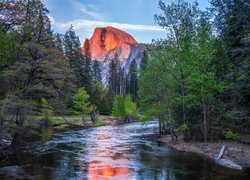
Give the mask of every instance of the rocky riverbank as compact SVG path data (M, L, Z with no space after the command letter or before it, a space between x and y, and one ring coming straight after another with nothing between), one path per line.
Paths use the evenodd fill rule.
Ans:
M171 141L171 137L169 136L164 136L160 138L157 140L161 142L174 149L181 151L190 152L198 154L206 157L213 160L218 164L224 167L225 167L238 170L242 170L245 168L250 168L250 145L245 144L237 142L222 141L218 142L210 142L206 143L194 142L186 142L181 139L176 143L172 143ZM221 149L224 145L226 146L225 151L223 157L219 160L217 159Z

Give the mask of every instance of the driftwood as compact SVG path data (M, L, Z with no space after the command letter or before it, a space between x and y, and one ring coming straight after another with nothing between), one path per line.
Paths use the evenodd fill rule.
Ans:
M237 170L243 170L243 167L240 165L234 162L229 159L224 159L222 158L224 154L226 147L226 145L223 145L218 156L215 160L216 163L224 167L225 167Z
M226 149L226 145L223 145L217 158L217 160L221 159L223 157L225 149Z

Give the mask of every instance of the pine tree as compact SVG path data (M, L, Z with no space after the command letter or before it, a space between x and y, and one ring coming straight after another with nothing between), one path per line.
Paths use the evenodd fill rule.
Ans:
M10 31L14 31L19 36L15 40L19 47L16 53L16 61L6 72L6 76L5 78L10 80L9 86L9 90L7 91L8 95L1 103L6 104L8 101L8 105L1 109L1 112L4 112L9 116L15 117L17 126L21 127L28 116L41 110L37 108L40 104L36 99L47 98L55 98L62 87L64 83L65 68L64 70L66 61L62 54L55 47L50 22L47 15L48 11L42 2L38 0L31 0L29 1L24 1L21 3L13 4L8 7L18 6L14 8L19 9L14 17L10 12L11 17L5 16L4 18L10 18L15 22L13 27L7 23L5 27Z
M141 59L140 68L140 74L144 74L142 73L144 72L149 61L148 52L147 50L144 50L143 55Z
M118 84L119 82L118 86L119 84L118 88L120 89L118 91L124 98L126 94L126 80L125 69L121 67L119 67L118 76Z
M120 76L122 72L121 67L121 66L118 54L115 54L114 58L115 70L115 91L114 91L116 95L120 94L121 93L120 88L121 83L120 79L121 81L121 76Z
M81 49L80 41L78 35L77 37L74 30L72 25L65 33L64 38L64 48L65 54L69 62L70 68L73 70L77 87L78 88L79 88L84 86L84 68L83 70L84 64L82 63L84 63L82 54Z
M224 73L225 82L229 85L228 91L223 94L224 98L223 100L224 104L227 108L227 118L234 120L234 123L237 130L243 130L248 131L250 128L250 122L248 121L250 116L250 110L247 102L249 98L249 88L247 83L242 83L248 81L248 75L249 69L247 68L249 63L245 60L248 59L249 47L247 42L249 38L250 18L250 5L249 1L243 0L227 0L229 1L212 0L211 3L213 12L215 13L215 24L219 33L220 40L222 41L225 48L228 59L223 58L223 64L230 67L227 72Z
M54 34L53 40L54 38L54 43L55 47L59 50L59 52L63 54L64 53L63 48L63 35L58 33Z
M129 73L130 76L129 91L131 95L134 102L137 102L138 96L137 98L138 86L138 73L137 66L135 61L134 59L131 63Z
M94 84L99 82L100 83L102 82L102 78L101 73L100 65L99 61L95 60L94 61L92 68L92 83Z
M121 66L120 68L120 64L118 54L115 54L114 57L114 59L111 59L109 66L109 89L111 89L114 93L114 94L118 95L120 92L120 80L119 73Z
M91 63L91 53L89 41L87 38L86 40L83 47L84 47L83 52L84 56L83 60L84 64L83 68L84 72L83 84L86 89L87 92L90 93L91 93L92 87L92 81L91 74L92 76Z

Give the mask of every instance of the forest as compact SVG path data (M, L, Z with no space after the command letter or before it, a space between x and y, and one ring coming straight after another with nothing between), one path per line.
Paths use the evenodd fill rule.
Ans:
M139 120L145 123L149 120L156 119L159 123L159 135L170 134L173 141L177 141L179 133L183 133L186 141L200 141L204 142L222 139L234 140L243 134L249 134L250 128L250 2L246 0L211 0L211 5L206 11L199 9L198 3L179 0L167 4L162 0L158 1L161 13L155 15L155 23L166 30L167 38L155 40L145 49L139 68L133 60L127 73L123 68L117 55L110 61L108 75L108 84L102 84L101 65L97 60L92 60L89 46L85 46L83 55L80 41L72 25L63 35L52 31L49 12L41 0L1 0L0 5L0 137L3 138L7 135L12 137L11 148L16 145L24 133L38 121L48 124L53 116L65 117L78 115L82 117L83 124L87 123L88 115L93 124L97 123L99 115L107 115L119 118L120 121Z

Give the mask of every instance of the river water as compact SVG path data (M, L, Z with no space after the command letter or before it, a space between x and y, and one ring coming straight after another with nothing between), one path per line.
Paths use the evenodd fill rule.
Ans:
M7 162L0 162L0 179L89 179L93 180L98 179L110 180L115 179L127 180L134 179L143 179L147 180L154 179L169 179L173 180L186 179L231 179L250 179L249 174L225 169L218 166L208 159L189 153L185 153L173 150L161 144L154 141L155 134L157 134L157 123L153 121L143 125L138 122L123 125L111 126L105 126L81 130L72 130L61 133L55 133L51 137L49 131L44 131L45 135L43 140L25 147L20 151L15 161Z

